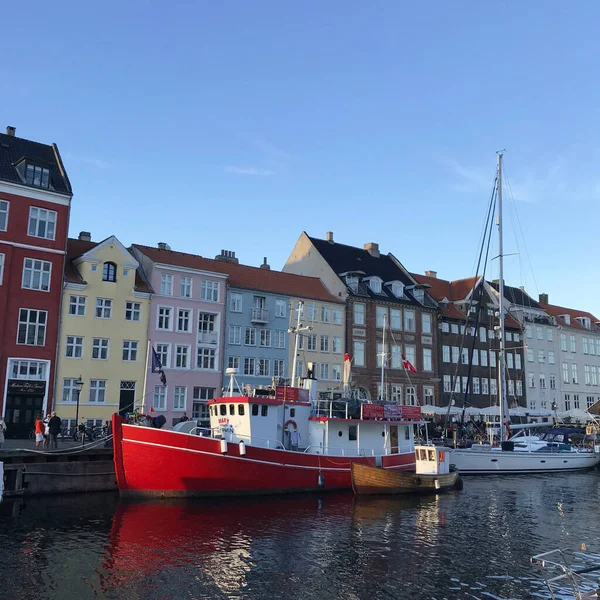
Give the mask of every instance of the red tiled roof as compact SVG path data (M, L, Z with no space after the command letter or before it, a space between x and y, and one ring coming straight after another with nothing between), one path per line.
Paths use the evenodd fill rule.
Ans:
M85 283L78 270L72 262L95 247L101 242L86 241L77 239L69 238L67 246L67 253L64 276L66 281L74 283ZM143 278L138 270L136 270L135 283L135 290L139 292L148 293L154 292L149 285Z
M464 300L472 290L478 278L473 277L451 281L444 280L436 277L432 277L415 273L411 273L412 277L420 284L425 284L429 285L428 291L435 299L439 301L445 298L451 301L457 301Z
M600 320L591 313L584 311L548 304L540 304L541 307L550 315L555 317L558 324L577 329L589 330L578 321L577 322L577 317L584 317L589 319L593 328L597 328L596 323ZM570 323L566 323L562 315L570 315Z
M228 275L228 285L246 289L343 304L343 300L332 295L323 284L319 278L292 274L273 270L226 262L171 250L165 250L136 244L133 246L143 253L154 262L193 269L219 273Z

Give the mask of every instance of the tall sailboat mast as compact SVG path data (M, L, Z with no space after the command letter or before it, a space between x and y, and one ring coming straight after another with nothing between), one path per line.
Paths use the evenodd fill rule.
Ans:
M499 322L500 328L499 351L498 384L499 401L500 407L501 435L501 441L505 441L506 437L506 431L505 422L509 419L508 408L506 400L505 347L505 330L504 289L503 260L503 229L502 212L503 208L502 203L502 161L503 155L500 151L498 155L497 189L498 213L499 261Z
M386 323L386 319L387 315L384 312L383 319L383 338L382 342L381 365L381 384L380 391L382 401L386 400L385 386L384 384L385 372L386 350L385 343Z

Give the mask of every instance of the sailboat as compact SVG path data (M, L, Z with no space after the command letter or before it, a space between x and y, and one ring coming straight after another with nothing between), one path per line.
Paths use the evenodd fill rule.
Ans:
M559 446L551 445L519 444L517 439L524 434L525 430L508 440L507 435L510 423L507 395L505 355L505 319L506 315L504 291L502 209L502 164L503 154L499 152L498 157L496 185L497 203L497 217L499 252L499 308L498 317L499 321L498 386L500 417L500 448L485 444L475 445L468 449L451 449L450 462L463 474L540 473L589 469L597 466L600 461L600 445L589 448L574 448L567 444Z

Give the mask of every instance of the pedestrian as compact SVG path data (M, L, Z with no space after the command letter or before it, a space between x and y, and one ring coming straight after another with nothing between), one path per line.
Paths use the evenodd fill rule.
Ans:
M50 444L49 422L52 415L48 414L47 415L43 422L44 424L44 448L49 448Z
M57 416L55 411L53 411L50 418L48 427L51 441L51 449L58 449L58 435L60 434L62 427L62 420Z
M180 418L180 422L186 422L190 419L189 418L186 413L187 412L184 412L182 417Z
M300 438L300 434L295 428L291 430L290 435L292 450L297 452L299 443Z
M5 432L7 428L7 427L4 420L3 420L1 416L0 417L0 450L4 449L3 448L4 443L5 439Z
M44 431L45 429L43 420L43 416L41 413L37 418L35 425L35 435L36 449L41 449L44 442Z

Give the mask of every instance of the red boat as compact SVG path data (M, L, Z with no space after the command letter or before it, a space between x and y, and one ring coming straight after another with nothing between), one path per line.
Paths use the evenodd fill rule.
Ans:
M165 497L263 494L307 491L351 489L351 462L393 469L411 469L415 467L414 444L414 425L420 423L420 407L376 404L364 404L346 400L308 401L308 390L277 386L271 395L222 397L209 401L210 429L199 428L193 420L176 425L172 431L128 423L121 417L113 415L114 457L118 485L122 496L161 496Z

